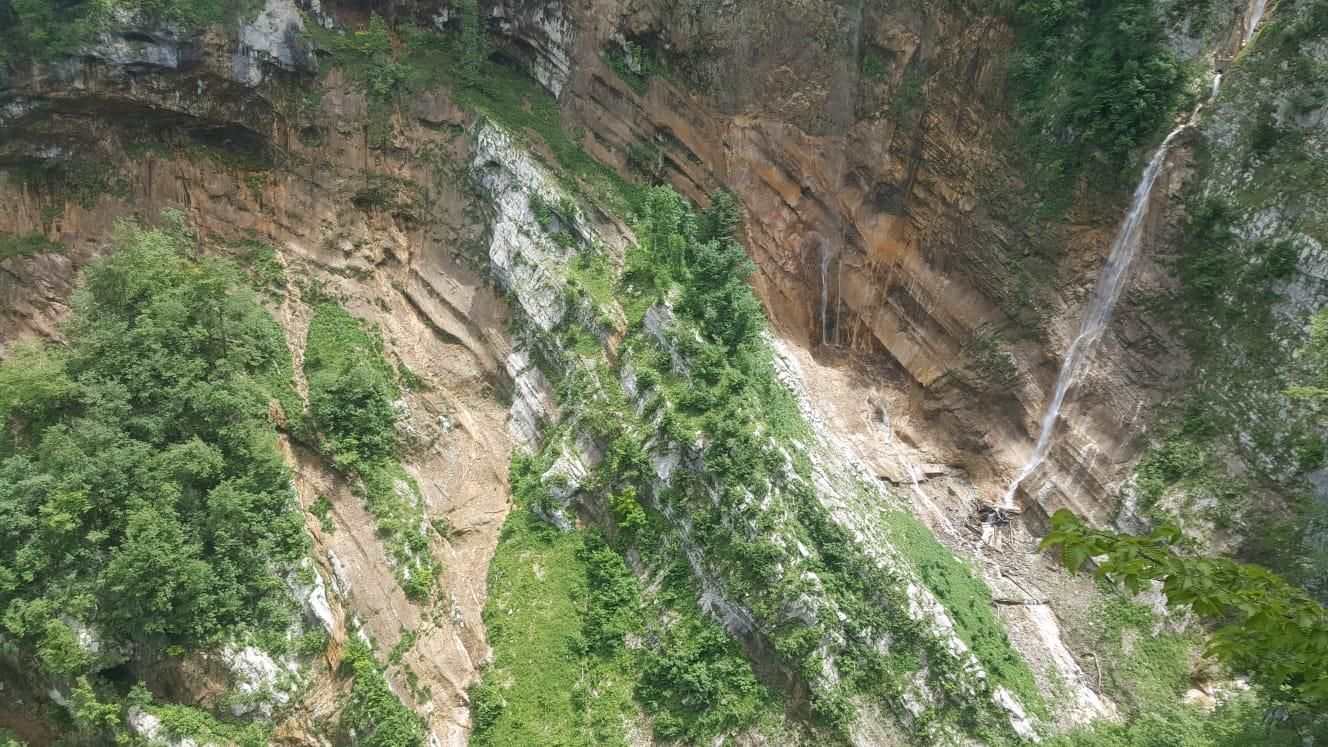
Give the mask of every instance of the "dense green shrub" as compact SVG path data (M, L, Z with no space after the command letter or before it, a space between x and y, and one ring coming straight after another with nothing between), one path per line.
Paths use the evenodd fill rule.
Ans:
M662 290L676 282L682 293L677 310L719 344L725 356L755 343L765 326L764 311L745 281L756 269L735 235L738 219L736 200L723 191L714 196L712 207L698 218L680 195L667 187L648 190L642 201L642 252L636 256L629 270L628 282L643 281ZM708 352L699 348L693 352L703 356Z
M1019 47L1011 66L1019 113L1031 154L1049 171L1052 179L1071 179L1098 158L1117 171L1125 168L1136 149L1157 137L1176 108L1184 72L1166 45L1163 25L1159 23L1151 0L1020 0L1014 8Z
M317 306L308 330L304 367L308 379L310 408L316 424L324 439L327 450L341 469L362 469L394 456L397 444L395 425L397 417L391 405L398 394L391 371L383 359L381 340L367 332L360 322L339 305L329 303Z
M371 650L359 640L352 640L346 646L341 667L353 677L348 700L341 714L340 723L343 730L354 732L353 744L365 747L418 747L424 744L428 727L425 720L405 706L390 687Z
M1212 626L1206 653L1246 675L1273 701L1309 714L1312 721L1320 718L1328 701L1328 611L1302 589L1291 585L1265 568L1237 563L1227 559L1188 554L1181 530L1173 525L1159 525L1146 537L1091 529L1066 508L1051 516L1051 528L1040 546L1057 548L1067 568L1074 573L1091 557L1095 559L1096 577L1109 579L1135 594L1157 581L1169 607L1191 610Z
M640 584L619 555L601 541L588 541L580 553L580 558L586 565L589 600L584 616L583 635L588 646L602 650L612 650L623 645L624 636L641 630L637 600L641 592Z
M644 659L641 678L636 688L636 697L657 713L654 723L655 734L664 739L678 739L697 744L717 734L728 732L752 723L760 716L766 703L766 689L756 678L738 643L717 626L690 613L683 616L668 630L658 649Z
M36 232L30 232L22 235L18 235L6 232L0 232L0 261L13 257L44 253L63 252L63 244L47 239L43 234Z
M270 401L291 397L290 358L278 324L240 285L237 269L217 260L186 260L179 234L118 225L113 253L90 267L75 297L67 347L15 347L0 371L0 603L4 635L35 647L45 667L66 674L86 669L91 660L72 644L69 619L126 640L200 643L252 627L287 624L289 603L275 571L301 557L307 544L269 416Z

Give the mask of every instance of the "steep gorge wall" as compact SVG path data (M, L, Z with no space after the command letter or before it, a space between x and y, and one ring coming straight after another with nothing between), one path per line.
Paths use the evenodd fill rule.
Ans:
M507 310L475 269L487 267L481 216L490 208L474 194L465 163L470 121L442 92L412 101L388 142L370 147L364 126L366 95L334 74L318 85L319 98L305 97L297 64L242 65L250 53L219 36L200 41L167 38L125 51L111 42L92 48L84 59L34 69L5 82L20 93L7 100L4 128L13 133L0 152L6 171L1 219L9 236L38 232L61 242L66 251L6 259L6 338L57 335L76 270L100 252L115 220L136 215L151 222L162 207L181 209L210 250L243 256L242 242L271 243L289 281L273 300L299 370L311 307L331 297L381 328L391 357L424 380L424 391L405 396L406 424L428 446L404 459L407 472L419 482L428 517L448 527L429 548L444 561L441 610L428 610L411 601L393 580L393 563L351 486L299 443L286 451L325 583L336 595L331 605L345 617L333 626L339 644L361 627L385 648L406 647L387 673L400 692L414 696L440 741L460 743L470 722L465 691L487 653L478 614L485 598L483 573L508 504L503 468L508 435L499 400L510 386L523 387L522 372L510 369ZM907 600L898 611L925 629L942 661L958 660L954 672L938 664L919 673L988 697L988 708L1023 734L1032 728L1021 703L1032 683L1017 697L986 675L931 592L917 581L876 514L893 496L868 478L826 486L853 471L834 460L846 458L826 443L815 490L881 568L898 578ZM332 675L339 648L334 646L328 666L291 711L280 733L291 740L307 739L340 696ZM921 714L933 706L964 708L939 687L916 685L911 707ZM1010 645L994 624L966 634L983 636L985 654ZM1065 674L1046 664L1035 669L1041 687ZM330 495L334 507L324 521L315 517L315 504ZM832 625L827 650L846 645L845 634ZM511 433L518 441L529 436L520 416L511 419ZM897 716L886 708L875 717L886 732ZM963 578L973 570L938 552ZM823 686L832 692L838 678L831 664ZM412 684L416 675L434 688L421 695ZM34 178L33 165L60 178ZM790 568L803 563L790 549ZM762 621L767 635L778 619ZM1023 650L1040 644L1020 638Z
M756 284L780 333L834 364L881 373L900 394L887 404L896 430L937 460L966 467L989 498L999 492L1036 434L1031 432L1115 225L1110 205L1072 207L1067 226L1030 225L1022 216L1020 165L1010 153L1000 66L1012 33L999 18L951 7L891 11L826 3L746 4L733 9L648 2L634 5L499 3L491 15L497 53L528 64L542 84L559 95L560 111L588 152L632 175L651 174L701 201L714 186L729 186L744 202L750 248L760 269ZM72 200L52 219L49 193L8 180L0 220L8 232L44 231L73 249L5 263L5 338L53 333L75 269L99 248L113 219L135 210L149 219L162 206L185 206L194 225L218 244L255 234L278 245L283 261L333 288L357 313L381 324L401 358L426 369L448 402L424 410L472 412L474 425L458 434L481 476L468 480L457 468L426 491L445 516L459 509L455 542L466 559L449 580L468 631L428 637L420 657L464 653L430 676L449 684L434 696L436 732L461 740L467 723L464 688L485 652L475 628L484 590L471 584L486 561L507 503L503 484L504 425L492 394L508 387L504 306L471 268L486 264L461 162L467 117L441 92L411 101L389 142L371 147L363 127L366 97L333 76L312 115L302 112L299 45L255 68L245 47L213 38L174 66L114 53L6 83L19 93L5 101L1 157L8 166L73 155L117 165L110 193L84 205ZM1034 488L1050 510L1067 504L1101 521L1111 516L1116 488L1136 455L1154 405L1187 369L1171 330L1147 309L1148 295L1170 288L1169 269L1154 255L1176 241L1185 212L1178 191L1195 165L1179 150L1160 181L1135 282L1067 417L1066 437L1051 457L1055 473ZM973 368L973 341L1004 332L1020 379L1014 388L956 383L953 372ZM676 74L685 86L654 76L640 93L603 59L624 54L623 39L669 65L695 60ZM1011 303L1029 266L1057 290L1031 311ZM364 602L378 613L375 634L392 642L397 595ZM214 163L216 150L239 150L258 162L276 157L275 169ZM862 76L864 55L872 55L888 72ZM1052 263L1031 249L1049 244L1064 248ZM287 326L301 325L298 298ZM420 474L445 468L433 457ZM255 72L270 88L254 92Z
M731 189L744 204L750 250L759 267L756 287L782 334L849 363L884 370L898 396L881 407L934 460L962 467L993 500L1029 452L1046 398L1122 209L1087 190L1061 221L1042 221L1022 174L1032 167L1014 146L1004 66L1014 44L1006 16L966 6L924 4L888 9L862 2L744 3L724 10L697 3L496 3L485 8L497 53L520 61L558 98L561 114L588 153L622 171L667 181L698 201L719 185ZM164 84L149 76L130 86L97 70L148 65L126 48L57 73L70 93L48 82L39 105L66 138L86 141L99 127L63 102L90 94L135 103L156 128L185 134L179 140L258 146L270 131L280 144L299 139L295 119L243 84L281 76L307 62L308 50L292 37L253 35L220 61L205 59L197 42L166 40L164 55L186 74ZM1070 405L1044 475L1035 476L1027 492L1049 511L1067 505L1102 522L1114 514L1116 493L1139 453L1150 414L1185 372L1185 352L1163 322L1127 299ZM1169 167L1160 182L1147 233L1155 236L1168 220L1164 208L1184 175ZM44 271L25 266L20 286L45 287L43 304L62 294L60 259ZM1142 254L1135 274L1145 294L1169 287L1168 271ZM1231 48L1230 32L1202 41L1180 37L1176 46L1201 65L1213 48ZM638 85L611 70L610 63L645 65ZM73 208L54 229L75 238L79 211ZM446 19L429 6L396 7L424 19ZM45 223L32 211L11 221L20 231ZM1233 5L1226 26L1238 34L1244 10ZM268 16L290 23L292 9L277 2ZM27 295L7 286L11 308L23 309ZM33 105L21 96L8 105L9 119ZM17 158L30 158L38 144L12 143ZM10 81L17 91L42 83ZM223 68L200 75L199 64ZM984 380L993 364L999 380Z
M423 379L423 390L404 397L405 428L426 445L405 459L406 470L420 485L428 518L449 528L429 548L445 562L438 610L415 603L393 582L393 563L351 485L302 444L288 443L286 453L326 587L333 591L335 647L311 687L286 714L281 736L308 740L340 697L332 677L341 643L361 629L399 659L387 670L399 693L413 696L440 741L463 742L470 719L465 692L487 654L478 613L487 596L482 578L509 503L503 472L509 431L519 442L532 436L539 421L523 421L522 412L537 412L506 338L507 309L473 268L506 267L495 249L483 250L481 217L496 207L516 210L531 223L525 192L495 195L490 205L469 191L486 164L470 169L461 160L472 146L462 125L472 124L441 95L418 102L387 148L366 148L362 127L365 96L334 76L324 83L316 111L285 117L291 91L274 84L230 109L211 108L203 101L235 74L234 56L206 45L196 60L182 66L96 58L20 81L25 96L5 125L22 136L7 140L3 156L12 168L5 183L4 227L9 236L40 232L59 240L67 251L6 260L8 292L23 302L7 306L6 339L56 334L76 270L100 252L115 220L137 215L151 222L162 208L182 209L208 250L244 256L242 242L271 243L287 279L272 300L300 370L311 307L335 298L382 330L391 357ZM945 663L955 658L954 671L938 664L920 673L991 698L986 707L1025 734L1032 728L1018 696L986 682L987 675L955 630L955 623L869 516L889 494L867 477L826 488L842 469L821 464L817 490L855 534L871 538L862 548L907 591L899 613L923 628ZM29 180L23 165L48 159L64 170L77 158L114 167L89 177L100 190L86 197L69 191L70 184ZM936 706L958 707L942 689L918 684L909 692L918 715ZM544 319L516 283L511 290L531 323ZM512 385L517 389L512 419L504 425L499 398ZM845 633L832 626L828 651L845 646ZM894 713L876 711L880 731L891 731ZM541 258L517 254L506 259L527 269ZM769 636L778 619L740 633ZM315 505L331 496L333 508L320 520ZM831 663L824 687L832 692L839 676ZM708 608L725 593L719 586L702 601ZM867 490L879 500L847 508ZM822 443L828 465L842 457ZM295 126L321 134L309 143ZM418 675L429 687L422 696L413 683ZM536 183L533 177L516 181L526 191ZM556 278L552 298L562 308ZM171 58L161 48L144 54Z
M966 6L920 4L888 8L866 2L747 3L721 10L685 3L504 4L492 8L499 49L546 73L566 120L584 129L583 143L598 159L669 182L697 200L719 185L733 190L746 208L749 247L760 271L755 284L780 332L833 358L886 371L898 395L885 409L934 460L963 467L994 501L1031 449L1043 407L1124 207L1119 198L1085 185L1062 219L1045 220L1025 175L1033 168L1016 146L1005 69L1015 38L1005 15ZM1045 469L1030 482L1026 494L1050 512L1067 505L1099 522L1109 519L1156 405L1171 395L1186 369L1184 348L1157 315L1127 299L1065 411L1064 425ZM1180 56L1202 69L1233 48L1250 10L1237 4L1219 4L1217 29L1192 38L1179 24L1173 41ZM1186 173L1182 148L1159 182L1146 227L1146 245L1167 234L1168 211ZM1131 297L1170 289L1170 271L1141 251ZM610 69L624 59L666 71L637 85ZM983 381L985 365L1002 369L997 381Z

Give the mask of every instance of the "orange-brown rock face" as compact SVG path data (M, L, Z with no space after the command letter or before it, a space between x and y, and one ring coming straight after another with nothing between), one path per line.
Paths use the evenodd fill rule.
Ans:
M1002 68L1014 38L1004 19L962 8L850 6L824 0L742 2L722 7L696 2L596 0L578 3L497 2L491 9L493 40L500 53L516 58L559 98L561 112L589 154L625 172L648 173L701 201L717 186L733 190L745 206L749 247L759 269L754 282L779 332L852 366L885 359L913 417L929 424L920 437L936 460L967 468L986 494L999 495L1030 450L1046 398L1121 211L1121 205L1080 205L1066 222L1040 221L1020 176L1030 168L1013 146ZM1150 408L1179 370L1177 347L1126 298L1084 381L1074 391L1045 474L1033 477L1027 492L1051 510L1066 504L1102 520L1111 515L1117 486L1134 457ZM96 142L98 123L73 103L101 97L188 141L255 148L295 141L296 119L233 79L234 65L186 45L181 68L169 75L107 75L108 66L90 62L69 81L17 81L18 86L45 89L52 123ZM16 273L46 275L2 280L13 330L51 331L50 309L69 289L58 273L27 265ZM206 182L154 176L150 160L132 187L163 205L230 199ZM69 241L91 238L108 217L73 206L48 231ZM632 54L670 71L637 90L613 72L605 60ZM43 228L35 202L0 204L0 219L17 231ZM422 122L449 118L445 96L415 102ZM273 192L267 209L294 217L309 201ZM363 111L364 100L354 97L324 103L347 121ZM1166 274L1149 272L1146 246L1136 271L1136 285L1155 286ZM369 150L342 153L342 164L372 170ZM270 219L240 211L232 228L262 228ZM289 178L319 184L327 176L307 167L294 167ZM32 302L18 287L40 289Z
M550 24L544 4L501 3L503 25L522 40L506 50L555 75L564 118L586 132L583 140L593 155L620 168L650 171L698 200L720 185L737 194L745 208L750 251L759 268L755 284L780 332L850 366L887 359L909 401L909 415L928 424L921 437L935 459L966 468L989 498L997 498L1030 451L1044 406L1124 205L1079 204L1065 221L1041 221L1020 176L1032 167L1014 149L1002 66L1013 44L1013 32L1001 18L962 9L860 7L808 0L794 3L742 3L722 11L681 3L594 3L565 6L562 22ZM1184 367L1177 344L1130 299L1167 281L1144 247L1117 317L1072 395L1046 467L1028 481L1024 495L1051 511L1067 505L1102 522L1112 515L1117 490L1137 455L1150 410ZM603 59L628 54L662 60L686 85L656 76L639 92L612 71ZM1169 169L1157 191L1148 235L1159 235L1174 184Z

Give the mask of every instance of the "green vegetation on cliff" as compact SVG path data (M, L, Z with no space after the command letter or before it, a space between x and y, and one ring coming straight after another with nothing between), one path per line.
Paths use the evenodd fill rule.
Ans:
M1205 653L1229 665L1259 687L1262 695L1299 719L1291 725L1310 733L1328 731L1323 714L1328 703L1328 612L1302 589L1290 585L1263 567L1187 553L1181 530L1162 524L1145 537L1091 529L1064 508L1051 517L1051 529L1041 546L1058 548L1066 567L1074 573L1090 558L1099 558L1094 575L1122 585L1134 593L1157 581L1169 606L1191 610L1213 626Z
M327 302L315 308L306 339L304 370L308 382L310 411L320 435L319 446L339 470L359 479L356 488L376 520L403 589L414 599L425 599L434 586L441 567L431 552L419 487L397 461L398 441L396 426L399 416L394 404L400 394L390 366L384 358L381 339L338 304Z
M496 655L481 684L471 689L475 744L520 747L527 745L626 744L626 728L636 712L631 689L639 672L624 644L624 633L602 625L605 589L591 585L590 544L582 534L555 530L530 510L540 500L538 474L530 474L531 462L518 458L511 467L516 507L503 529L498 550L489 571L489 597L485 613L486 633ZM629 587L615 603L636 614L636 589Z
M1188 219L1173 241L1169 258L1179 283L1178 291L1146 301L1186 347L1194 374L1180 398L1166 406L1126 494L1137 513L1150 519L1176 523L1199 540L1218 534L1237 540L1239 558L1264 564L1325 600L1328 593L1328 549L1317 535L1328 522L1328 506L1315 493L1307 477L1325 466L1324 431L1306 402L1287 397L1287 390L1311 383L1321 364L1296 352L1306 341L1306 321L1323 304L1319 249L1328 242L1328 139L1312 113L1328 104L1327 68L1316 46L1328 24L1328 4L1320 0L1286 0L1271 8L1260 31L1228 69L1218 99L1206 107L1194 141L1194 173L1183 196Z
M738 220L734 199L720 192L700 215L668 188L655 188L634 199L636 238L620 270L592 244L568 244L566 299L573 312L550 334L523 323L517 329L532 345L536 365L554 385L566 420L549 426L535 455L514 459L513 488L519 503L499 547L486 619L495 627L495 662L477 693L497 744L548 737L518 714L583 681L571 673L599 672L636 697L569 702L569 728L582 729L607 713L621 719L642 713L658 736L695 742L747 729L788 729L777 722L788 681L803 683L811 695L798 714L843 737L863 702L875 701L890 709L912 694L916 676L937 699L909 729L922 739L974 732L998 743L1009 735L1009 720L993 703L991 689L1003 685L1036 709L1041 707L1032 677L1004 636L984 585L901 506L882 507L874 487L836 474L883 536L860 540L828 512L807 444L815 442L764 338L765 315L745 281L754 268L735 237ZM973 685L959 674L967 665L922 621L914 620L902 573L915 573L935 592L989 677L968 697L956 696ZM542 519L566 523L573 493L613 549L653 582L585 580L596 572L597 546L586 556L579 536L540 526ZM556 552L562 559L558 613L533 591L545 587ZM611 359L601 342L619 304L627 327ZM741 630L741 646L696 607L702 599L712 615ZM898 551L898 560L869 556L861 544L878 541ZM538 651L566 651L566 640L581 641L570 656L541 665ZM587 442L601 455L580 475ZM753 657L770 688L759 683L741 649ZM601 605L594 597L603 588L616 589L612 604ZM665 477L655 460L682 462ZM536 218L547 204L531 199ZM584 583L591 598L583 602L577 589ZM626 639L641 642L623 652Z
M210 25L232 20L262 5L256 0L75 0L71 2L58 2L54 0L0 0L0 70L7 64L14 65L27 61L47 61L77 53L101 32L118 30L128 18L151 28L171 25L176 29L198 32Z
M573 345L574 352L559 383L559 401L580 413L573 423L609 446L607 456L584 486L611 504L610 541L596 529L584 534L554 529L545 519L562 511L549 491L567 488L567 477L550 471L572 433L556 427L547 434L537 455L513 457L512 482L517 508L507 522L490 575L492 595L485 617L496 654L493 666L472 695L479 703L476 739L480 744L625 744L632 722L647 718L658 737L698 743L775 718L780 710L767 688L759 682L740 645L696 607L699 592L678 547L665 548L667 524L657 512L647 513L635 495L648 474L644 450L648 432L610 376L599 345ZM724 320L714 328L735 345L754 342L765 320L743 279L751 269L744 254L728 243L713 242L706 250L704 278L680 303L709 318L723 311ZM642 239L672 246L695 245L696 218L675 193L660 190L663 200L643 225ZM616 285L607 262L576 262L568 297L578 298L600 284ZM615 549L625 551L633 545L662 576L659 588L646 592ZM668 286L662 262L633 275L647 304ZM703 220L731 227L731 218L717 221L713 214ZM586 337L589 332L568 327L563 333ZM681 269L682 255L670 260Z
M14 257L18 257L44 253L63 252L63 245L47 238L42 233L32 232L22 235L17 235L7 232L0 232L0 261Z
M1164 26L1158 22L1153 0L1108 0L1099 3L1082 0L1021 0L1015 4L1014 22L1018 31L1018 52L1010 65L1027 149L1048 175L1051 184L1072 182L1084 169L1099 159L1115 172L1127 167L1136 149L1156 139L1177 108L1184 75L1181 66L1167 45Z
M294 565L307 546L270 415L274 402L292 399L291 361L278 324L240 285L237 269L216 259L189 260L179 230L147 230L122 222L111 255L90 267L74 300L67 346L15 345L0 368L0 604L0 638L7 655L35 662L45 674L70 676L98 670L116 656L114 643L93 651L85 641L88 634L126 643L201 646L269 627L286 628L293 612L279 572Z
M315 423L322 435L324 448L340 469L358 469L389 459L395 454L397 443L395 425L397 416L391 404L398 394L391 370L382 356L382 342L364 329L360 322L338 305L329 303L317 307L308 328L304 368L308 380L310 407Z
M341 666L343 673L352 678L348 696L340 717L339 726L348 742L359 747L418 747L426 743L427 721L404 705L393 691L369 647L357 639L346 644Z
M489 47L482 25L471 19L469 6L462 8L460 29L445 34L404 23L393 30L380 16L372 15L367 27L336 32L312 25L308 30L318 50L326 57L325 68L338 68L370 94L365 125L372 145L385 146L414 95L452 85L455 102L498 122L524 138L538 138L538 151L548 150L565 179L592 194L602 203L625 214L639 199L639 189L590 156L562 124L557 101L534 78L490 60L482 53Z

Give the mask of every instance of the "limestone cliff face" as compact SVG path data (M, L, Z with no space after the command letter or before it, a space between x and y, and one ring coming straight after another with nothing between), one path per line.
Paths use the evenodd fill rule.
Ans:
M1308 3L1280 3L1227 69L1217 95L1188 137L1189 149L1176 154L1172 193L1158 196L1159 225L1150 251L1190 285L1170 314L1154 309L1137 317L1166 325L1186 337L1194 359L1182 385L1172 389L1188 416L1212 424L1211 433L1190 442L1167 429L1150 434L1150 448L1158 454L1180 442L1199 444L1210 461L1200 472L1207 481L1240 486L1224 495L1191 475L1150 487L1145 482L1149 456L1125 487L1121 519L1126 526L1140 527L1142 515L1165 516L1221 549L1237 550L1274 565L1321 595L1326 585L1323 510L1328 497L1323 484L1322 431L1304 402L1288 397L1287 390L1312 377L1298 351L1306 342L1308 321L1328 300L1323 248L1328 239L1324 221L1328 174L1322 166L1328 146L1328 100L1320 79L1304 73L1328 64L1328 48L1310 20L1314 12ZM1140 307L1150 305L1147 287L1133 291ZM1208 295L1192 289L1205 284L1221 289ZM1204 270L1214 261L1223 271Z
M672 183L698 200L720 185L737 193L746 210L749 245L760 272L755 284L780 332L852 365L874 367L894 382L896 397L883 409L931 458L967 469L989 500L999 496L1029 452L1062 358L1124 208L1085 189L1062 223L1030 220L1037 210L1020 175L1031 168L1009 144L1013 135L1003 67L1014 38L1005 18L963 6L886 8L871 4L806 0L794 3L749 2L721 8L689 3L497 3L493 10L501 50L547 74L565 119L586 131L582 142L598 159ZM1186 368L1184 350L1156 317L1127 300L1074 392L1047 466L1027 483L1026 497L1049 512L1066 505L1101 522L1113 515L1118 490L1137 458L1154 406L1167 397ZM1202 66L1237 43L1248 9L1234 3L1217 11L1223 23L1201 39L1176 30L1172 42L1180 57ZM1187 173L1179 154L1160 180L1146 230L1149 237L1164 235L1168 208ZM1168 272L1143 250L1135 271L1133 298L1168 289ZM666 73L634 87L610 68L613 60L660 66ZM998 381L983 381L982 366L995 358L1011 371Z
M901 7L813 0L716 3L656 0L500 1L483 4L496 57L528 71L558 99L559 114L586 153L624 174L666 182L699 201L722 185L741 199L758 288L780 337L816 353L801 362L817 376L852 379L832 394L866 426L824 425L861 440L852 447L880 476L905 483L915 462L930 461L929 476L961 466L968 476L925 517L954 549L967 543L959 531L974 501L996 498L1031 447L1041 412L1120 214L1121 204L1075 203L1063 224L1034 223L1011 133L1002 65L1014 36L1002 18L957 5ZM506 457L511 444L531 444L558 415L547 383L505 331L512 316L547 329L563 311L558 279L537 274L498 239L506 209L530 223L521 189L495 190L475 163L474 122L443 89L418 97L396 112L392 136L372 143L364 123L371 101L334 72L306 97L313 74L306 24L337 24L338 8L272 1L238 33L192 38L148 27L99 40L83 57L21 70L0 82L0 231L43 233L67 250L0 262L0 340L56 335L77 270L103 247L115 220L135 213L150 221L162 207L182 208L210 247L226 252L245 239L270 241L293 278L276 305L297 357L314 298L328 292L382 328L391 353L430 385L406 403L412 423L435 442L406 467L420 481L431 518L449 520L452 531L433 550L452 559L443 584L452 601L444 617L427 615L391 586L392 568L343 480L296 444L289 451L305 506L328 492L346 499L333 534L310 520L333 610L356 620L389 647L406 628L427 630L406 664L436 686L420 707L442 743L463 743L470 722L465 691L487 654L480 618L486 566L507 508ZM1102 523L1110 518L1158 403L1179 391L1190 368L1176 335L1149 301L1175 288L1167 261L1187 215L1183 188L1203 166L1190 151L1201 135L1189 133L1168 161L1158 185L1126 297L1065 410L1060 439L1024 496L1049 511L1068 505ZM1052 612L1016 607L1001 614L1043 690L1068 681L1076 703L1062 724L1112 714L1061 639ZM1287 286L1288 319L1321 302L1322 248L1307 228L1298 244L1306 271ZM822 490L822 501L860 536L872 538L868 507L838 505L856 486ZM860 465L828 437L822 481L857 474ZM1174 41L1191 59L1232 47L1228 34ZM331 690L325 682L285 728L296 741ZM399 3L391 8L424 23L448 23L448 9ZM1321 136L1323 116L1288 109L1276 116ZM1017 702L995 701L1017 729L1029 728ZM1263 208L1246 216L1250 235L1271 232ZM1000 567L980 569L993 589L1013 588ZM1246 99L1231 98L1217 112L1236 122ZM1020 560L1038 580L1052 575L1028 553ZM921 614L948 644L943 614ZM517 303L509 307L484 277L489 272ZM56 173L89 189L53 190ZM1247 179L1246 167L1231 162L1217 173ZM1213 124L1202 135L1221 142L1225 125ZM1230 29L1240 26L1243 9L1232 6ZM799 409L821 429L805 396ZM922 613L934 603L919 591Z

